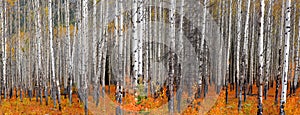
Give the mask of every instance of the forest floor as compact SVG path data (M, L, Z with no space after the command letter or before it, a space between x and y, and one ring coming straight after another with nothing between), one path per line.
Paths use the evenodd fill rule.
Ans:
M54 107L53 102L49 96L49 105L45 105L45 99L42 104L36 101L35 96L30 102L29 98L23 98L22 102L14 96L10 99L1 99L0 110L0 114L65 114L84 114L83 104L79 100L76 94L73 94L73 104L71 105L69 104L69 100L62 95L62 110L59 112L58 107ZM241 111L238 111L238 98L235 98L235 91L229 91L228 105L225 101L225 90L222 90L220 94L216 98L216 102L208 109L206 114L211 115L222 115L243 114L248 115L252 114L256 114L257 110L257 88L253 86L253 95L247 95L247 100L242 102L242 107ZM151 97L145 98L142 97L136 102L133 95L125 95L123 100L123 104L122 109L125 110L124 114L142 114L147 115L158 114L165 114L168 112L167 105L166 89L164 89L162 94L156 98ZM89 114L99 114L104 113L110 115L115 115L117 102L116 104L114 97L114 93L111 93L105 98L100 98L98 108L93 101L92 96L89 96ZM287 104L285 104L285 111L287 115L300 115L300 90L298 89L295 95L287 97ZM274 104L275 96L275 88L270 88L268 95L267 100L263 99L263 114L279 114L279 104L277 105ZM190 104L184 110L181 114L186 115L196 115L201 107L197 104L198 100L204 104L203 99L195 100ZM114 86L112 86L110 91L114 92ZM187 97L187 95L183 95L183 99ZM280 100L280 94L279 96L279 102ZM176 106L174 109L176 110Z

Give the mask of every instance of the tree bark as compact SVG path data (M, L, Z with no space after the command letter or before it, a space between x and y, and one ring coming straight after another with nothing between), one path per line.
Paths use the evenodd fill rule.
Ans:
M286 104L287 85L288 81L287 81L289 65L289 56L290 40L290 32L291 28L290 23L291 7L291 0L287 0L286 2L286 6L285 27L285 38L284 55L283 71L282 80L282 88L280 106L280 115L285 114L284 107L285 102Z
M258 51L259 55L259 73L258 80L259 78L258 94L258 109L257 113L258 115L262 115L263 113L263 108L262 95L263 75L264 59L263 55L264 43L263 44L264 38L264 22L265 6L265 0L260 0L260 6L261 10L260 23L259 40L258 48L259 52Z

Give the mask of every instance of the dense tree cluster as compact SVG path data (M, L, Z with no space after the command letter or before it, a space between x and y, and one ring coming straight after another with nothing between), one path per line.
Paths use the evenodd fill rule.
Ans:
M189 95L186 102L190 103L194 100L205 98L210 90L215 90L218 95L223 89L226 93L226 104L228 100L228 90L234 90L238 99L238 110L242 110L242 100L246 101L248 95L257 94L258 103L257 114L263 114L263 98L267 98L269 87L275 87L276 91L274 103L277 104L280 97L280 114L284 114L284 106L288 95L292 96L298 87L300 68L299 62L300 34L300 19L298 15L299 5L297 0L199 0L67 0L0 0L1 68L0 99L16 96L21 100L25 97L34 98L42 104L44 100L47 106L49 95L56 106L61 110L61 94L67 97L72 105L72 94L76 93L84 105L86 115L88 111L88 98L91 94L98 107L100 96L105 98L105 93L115 93L115 100L119 103L116 113L122 115L122 100L125 95L135 95L135 102L142 96L158 97L163 88L167 88L168 108L170 113L181 112L182 96L185 92ZM116 92L105 91L105 86L115 85ZM259 92L253 92L253 87L257 87Z

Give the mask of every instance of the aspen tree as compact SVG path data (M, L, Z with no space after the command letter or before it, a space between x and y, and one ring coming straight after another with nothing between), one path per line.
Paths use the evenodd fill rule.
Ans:
M258 104L257 108L258 108L257 114L260 115L264 114L263 113L262 96L263 74L264 61L263 52L264 46L263 42L264 36L264 22L265 6L265 0L260 0L260 5L261 11L260 11L261 13L260 18L260 22L259 39L258 47L259 53L258 51L259 59L259 73L258 78L259 82L258 91Z
M176 0L171 0L170 12L169 13L170 30L170 43L171 53L169 61L169 67L170 65L169 72L169 90L169 100L168 105L169 103L169 110L170 114L174 114L174 85L175 69L174 71L175 63L175 41L176 33L175 35L176 30L175 25L175 16L176 4Z
M283 69L282 76L282 89L281 93L280 110L280 114L285 114L284 109L284 105L286 102L287 86L288 81L287 80L288 74L289 60L289 56L290 40L290 33L291 27L290 23L291 7L291 0L287 0L286 3L286 8L285 15L286 13L285 20L285 38L284 55Z

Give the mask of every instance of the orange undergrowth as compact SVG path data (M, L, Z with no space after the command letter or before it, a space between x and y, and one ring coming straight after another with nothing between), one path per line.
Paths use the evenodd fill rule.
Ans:
M49 104L47 107L44 100L42 105L33 98L31 102L28 98L24 98L22 102L14 97L11 99L1 100L0 109L0 114L75 114L84 114L83 104L79 102L76 94L73 94L73 104L69 106L68 100L62 96L62 111L59 111L57 107L55 109L53 106L53 101L49 99ZM238 100L235 96L235 91L229 91L228 105L225 102L225 90L222 90L217 98L216 102L210 110L204 114L213 115L221 115L244 114L246 115L251 114L256 114L257 110L257 90L256 86L253 86L253 96L247 95L247 100L242 102L242 107L241 111L238 111ZM164 88L163 93L156 98L149 96L149 94L147 98L142 99L140 103L136 102L133 95L127 94L123 99L122 109L128 111L132 111L124 114L133 114L131 113L145 114L141 112L145 112L149 114L163 114L168 111L166 107L159 108L167 103L166 88ZM98 111L108 114L115 114L115 108L117 104L115 100L115 86L110 86L110 94L107 93L107 97L104 99L100 97L100 106L107 106L100 109L93 106L94 104L89 105L89 114L98 114L91 112L94 107ZM287 103L285 104L285 108L286 114L291 115L300 115L300 100L299 98L300 94L300 90L298 89L295 95L289 96L287 98ZM279 104L277 105L274 104L275 96L275 88L270 88L268 94L267 100L263 99L263 114L279 114ZM198 102L203 102L202 97L201 99L193 100L193 102L184 110L179 114L186 115L194 115L203 114L196 111L202 107L198 105ZM157 112L151 111L158 107ZM92 96L89 96L89 100L92 100ZM108 90L108 86L106 86L106 91ZM279 102L280 100L280 93L279 95ZM182 97L186 99L186 96ZM107 105L113 105L110 107ZM175 113L177 115L180 113Z
M137 102L135 99L134 95L130 94L126 94L123 100L122 108L126 110L127 111L135 111L133 112L142 111L147 111L151 109L155 109L160 107L164 104L166 104L168 100L166 94L166 88L164 88L163 91L163 93L156 98L152 97L149 95L145 98L141 99L140 102ZM109 90L114 93L112 93L109 94L110 99L113 100L117 105L117 103L115 99L115 86L110 86L111 89Z
M0 114L16 115L17 114L69 114L80 113L84 113L83 105L80 103L79 102L76 94L73 94L73 104L71 105L69 105L69 100L64 98L64 96L62 96L61 105L62 105L62 109L60 112L58 108L58 103L54 108L53 101L49 98L48 97L49 103L48 105L45 104L45 100L44 98L42 103L41 105L39 101L37 102L34 96L30 102L30 99L28 98L23 98L23 100L21 103L20 98L16 98L15 96L9 99L4 99L2 98L0 106Z

